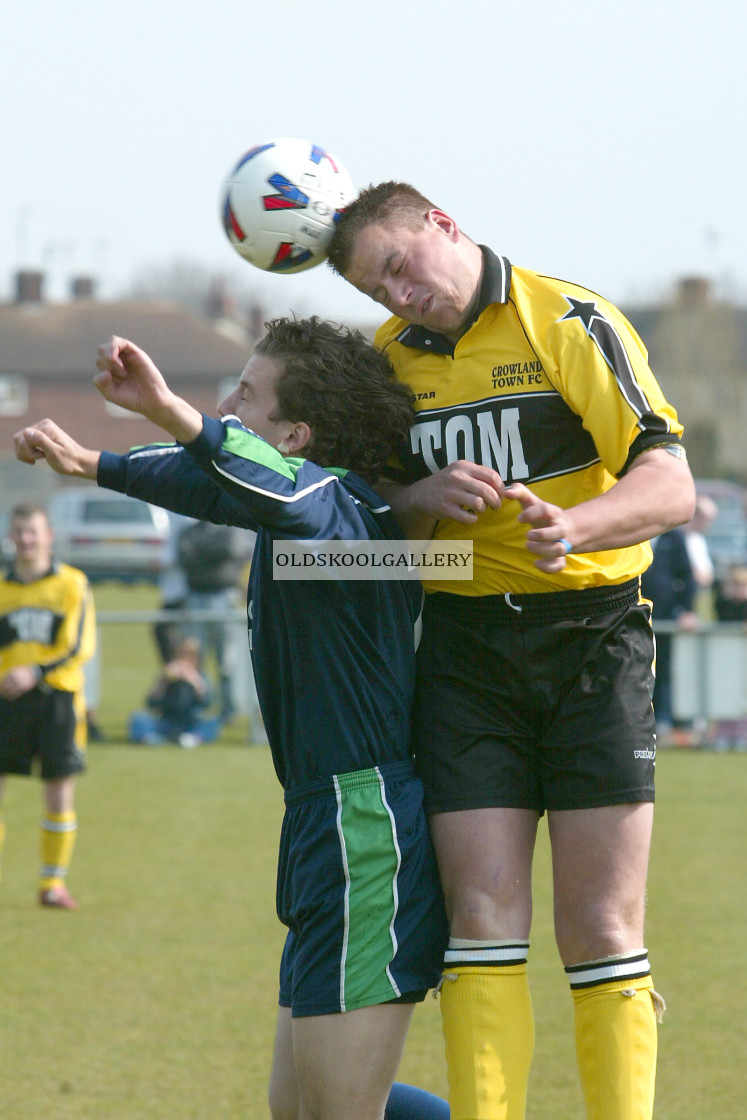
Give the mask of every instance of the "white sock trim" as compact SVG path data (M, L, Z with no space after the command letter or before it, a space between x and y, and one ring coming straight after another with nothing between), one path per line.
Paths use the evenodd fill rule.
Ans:
M631 979L644 977L650 974L650 966L646 948L642 950L578 964L564 968L572 990L586 988L611 982L621 979Z
M519 940L476 940L451 937L443 959L446 966L495 965L499 966L526 963L528 955L529 941Z

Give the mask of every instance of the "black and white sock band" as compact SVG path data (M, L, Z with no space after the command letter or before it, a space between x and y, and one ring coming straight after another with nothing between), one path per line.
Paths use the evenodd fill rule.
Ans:
M473 940L451 937L444 958L444 967L496 967L523 964L527 962L529 941L501 940Z
M582 963L564 968L572 990L587 988L612 982L623 979L632 979L644 977L651 973L646 948L634 953L624 954Z

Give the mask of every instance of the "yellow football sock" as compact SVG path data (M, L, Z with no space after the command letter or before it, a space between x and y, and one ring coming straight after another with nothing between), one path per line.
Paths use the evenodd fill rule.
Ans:
M534 1022L526 963L493 967L454 967L447 963L441 993L441 1007L449 1086L449 1099L452 1120L524 1120L527 1085L534 1046Z
M62 885L71 861L77 833L77 817L74 811L57 814L49 813L41 820L40 833L41 863L40 874L40 889L45 890Z
M663 1000L654 992L650 975L635 978L621 978L572 991L575 1008L577 1061L589 1120L651 1120L653 1110L657 1048L657 1021L664 1007Z

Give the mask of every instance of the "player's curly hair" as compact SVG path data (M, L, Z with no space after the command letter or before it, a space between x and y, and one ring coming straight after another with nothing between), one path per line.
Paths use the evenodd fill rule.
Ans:
M278 408L273 420L305 421L313 433L304 454L321 466L346 468L354 471L369 482L375 482L387 460L404 443L414 418L411 391L396 381L388 357L374 348L360 332L313 317L308 319L284 318L275 319L265 324L267 332L256 345L255 352L277 361L282 368L276 387Z
M328 262L334 271L344 277L348 269L356 240L363 228L373 223L384 223L390 221L416 232L423 228L427 214L436 205L408 183L393 180L364 188L343 211L337 222L328 253Z

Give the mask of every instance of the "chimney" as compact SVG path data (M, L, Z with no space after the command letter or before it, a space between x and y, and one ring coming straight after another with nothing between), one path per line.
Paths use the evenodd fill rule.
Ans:
M16 275L16 304L40 304L42 300L42 292L44 277L43 272L31 270L21 270Z
M208 318L215 320L227 319L236 320L236 310L235 301L229 293L223 280L217 278L212 281L209 293L206 300L205 309Z
M73 300L90 300L94 299L95 293L95 286L93 278L86 275L73 277L71 284L71 296Z
M265 333L265 323L266 315L264 309L260 303L256 302L251 305L249 312L249 330L252 337L255 341L259 340Z
M710 298L710 282L707 278L699 276L692 276L681 279L679 283L679 302L688 309L702 308L708 305Z

